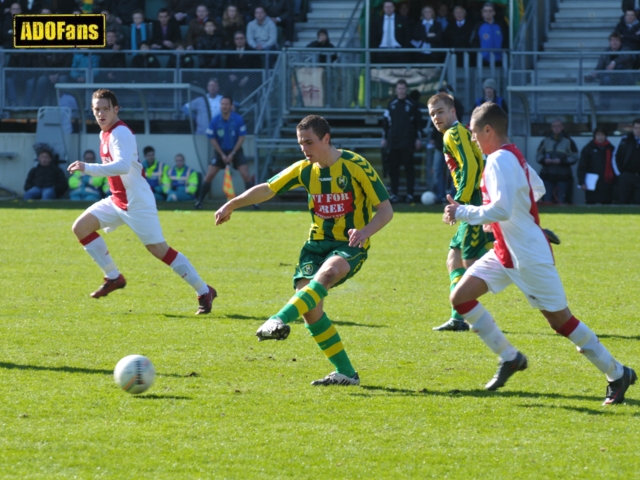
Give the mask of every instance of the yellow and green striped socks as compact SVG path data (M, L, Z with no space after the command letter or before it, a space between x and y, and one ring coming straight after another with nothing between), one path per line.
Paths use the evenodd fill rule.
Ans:
M336 372L352 378L356 373L345 351L340 337L335 327L325 313L317 322L311 325L305 324L311 335L331 363L335 366Z
M317 282L312 280L308 285L298 291L280 311L271 318L277 317L286 324L292 322L317 306L323 298L327 296L327 291L324 286Z
M456 269L450 273L450 292L453 291L464 274L466 270L465 268ZM464 318L452 307L451 314L451 318L464 323Z

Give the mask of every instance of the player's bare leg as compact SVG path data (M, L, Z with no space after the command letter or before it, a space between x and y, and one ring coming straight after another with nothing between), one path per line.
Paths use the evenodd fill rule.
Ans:
M199 275L188 259L182 254L169 247L165 241L161 243L145 245L148 251L157 258L161 260L173 269L173 271L192 287L197 292L199 307L195 315L210 313L212 308L212 301L217 297L217 293L215 289L204 282Z
M207 169L205 176L202 183L199 196L195 203L195 208L199 209L203 209L203 201L206 196L209 192L211 187L211 183L221 168L210 164Z
M606 375L608 384L604 405L622 403L627 389L637 381L637 376L634 370L619 363L601 343L595 333L585 324L574 317L568 307L560 311L552 312L541 310L541 312L555 331L566 337L576 345L577 350L581 353L599 370Z
M98 219L90 213L84 212L74 223L72 227L73 232L86 251L102 270L104 274L104 282L99 289L90 294L94 298L98 298L106 296L113 291L126 287L126 281L124 276L120 273L112 259L103 238L97 232L101 227Z

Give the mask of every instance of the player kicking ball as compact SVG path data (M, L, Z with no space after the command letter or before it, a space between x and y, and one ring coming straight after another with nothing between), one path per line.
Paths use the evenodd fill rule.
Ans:
M323 310L323 300L331 288L340 285L358 272L367 258L371 236L383 228L392 218L393 212L387 191L375 171L366 159L350 151L336 149L331 143L329 126L324 118L311 114L297 125L298 142L306 159L297 162L266 182L254 187L223 205L215 214L216 226L228 221L235 209L266 201L277 195L302 186L309 192L309 206L312 222L309 238L302 248L293 278L296 293L282 309L263 324L255 333L259 340L285 340L290 332L289 323L302 316L309 332L336 370L320 380L313 381L311 385L360 385L360 380L348 357L336 328ZM378 210L374 217L372 207Z
M125 223L132 229L150 253L171 267L180 277L194 288L198 296L199 307L196 314L210 314L213 300L217 295L216 291L204 282L186 257L168 246L163 236L153 192L145 178L143 168L138 159L138 150L134 134L125 123L118 119L119 104L114 93L106 89L99 89L92 94L92 110L101 129L100 138L100 154L103 164L87 164L78 160L67 167L70 173L80 171L87 175L108 177L112 195L94 204L81 214L73 225L72 230L86 251L104 272L104 284L90 296L100 298L126 286L126 280L117 268L109 253L105 241L97 232L101 228L107 233Z
M488 390L495 390L503 386L514 373L527 368L527 358L512 346L497 326L492 316L476 299L488 292L498 293L513 283L523 292L532 306L540 310L553 329L573 342L579 351L605 375L609 383L603 405L623 403L627 389L638 379L634 370L619 363L599 341L598 337L583 323L574 317L568 307L564 289L555 266L551 248L540 226L532 183L533 172L516 146L507 142L507 114L495 103L486 103L475 109L471 117L470 129L474 139L488 156L481 185L483 206L461 205L450 197L443 216L444 223L464 221L472 225L483 225L492 230L495 238L494 247L468 269L450 296L451 304L490 349L500 357L499 367L493 379L484 387ZM533 183L540 182L536 174Z

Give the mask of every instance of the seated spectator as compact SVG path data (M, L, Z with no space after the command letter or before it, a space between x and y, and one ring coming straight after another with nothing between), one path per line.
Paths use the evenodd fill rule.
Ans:
M157 201L165 201L165 196L162 185L162 179L168 167L156 159L155 154L155 149L150 146L146 146L143 150L144 159L142 165L145 171L146 179L152 190Z
M594 131L593 138L582 150L577 172L578 183L585 192L586 204L608 204L612 203L615 178L613 167L613 155L615 148L608 140L605 130L600 126ZM592 176L596 176L595 183L595 187L586 183L591 183L586 180L588 175Z
M223 38L218 34L214 20L209 19L205 23L205 33L198 38L197 46L197 50L215 51L223 49ZM199 68L215 69L220 67L220 54L201 54L200 59Z
M370 47L384 49L410 48L411 44L410 40L411 32L408 27L409 23L408 19L403 16L395 14L395 5L393 1L386 0L383 4L383 16L373 19L370 30ZM389 53L375 53L372 61L379 63L404 63L408 58L407 54Z
M158 58L152 53L150 53L150 47L149 43L144 42L140 44L139 49L141 53L137 54L132 58L131 65L132 68L161 68Z
M638 16L639 14L640 16L640 0L622 0L621 8L623 13L624 13L629 10L634 10Z
M277 50L277 30L275 24L267 16L264 7L260 6L255 8L254 13L255 19L247 25L246 39L249 46L255 50Z
M539 176L543 180L546 192L540 204L571 204L573 197L573 176L571 167L578 161L578 151L575 143L564 131L564 124L559 118L551 123L552 134L543 139L537 150L537 161L543 166Z
M622 46L621 35L617 32L613 32L609 37L609 48L606 49L604 54L600 56L598 63L596 67L596 71L603 71L607 73L600 73L594 72L586 76L586 79L600 79L600 84L607 86L628 84L631 80L628 74L620 73L613 73L617 70L628 70L633 69L634 61L634 56L623 52L626 50Z
M488 49L500 49L507 48L508 38L508 30L506 26L500 22L496 21L495 17L496 13L494 4L491 2L486 2L481 11L483 20L476 25L471 36L471 45L473 48ZM492 52L494 56L495 65L502 65L502 52L496 52L484 51L481 53L484 65L489 65Z
M56 98L55 83L67 83L69 80L69 74L68 70L59 70L62 69L67 69L71 67L72 59L72 55L66 53L50 52L39 54L36 58L36 63L37 71L42 73L37 79L33 96L33 105L38 106L50 106L56 104Z
M185 156L179 153L174 157L175 165L165 170L162 180L163 191L166 196L166 201L193 201L198 190L199 182L197 172L185 165Z
M187 115L192 115L196 122L194 133L204 135L211 119L220 113L220 102L223 96L219 94L219 86L217 78L211 78L207 84L207 93L205 96L196 98L182 107L182 111Z
M182 38L180 28L177 22L171 17L167 8L161 8L158 13L158 21L153 22L152 31L151 49L155 49L172 50L176 48L176 43L181 41Z
M167 7L174 20L180 25L187 25L195 16L195 11L197 4L197 0L167 0Z
M125 53L105 53L100 56L100 64L101 68L94 73L95 77L98 82L117 82L117 73L112 70L117 69L124 69L126 65ZM117 34L113 31L107 31L106 36L106 43L105 50L109 50L113 52L117 52L121 50L121 45L117 43Z
M632 9L630 9L625 12L624 17L618 24L614 30L620 34L623 49L632 51L636 51L640 50L640 21L638 21L636 11Z
M96 177L85 175L80 171L76 171L68 178L68 184L70 191L70 199L74 201L96 201L102 199L105 187L108 189L108 183L106 177ZM86 163L95 163L96 157L93 150L86 150L83 155L83 161Z
M144 21L144 13L140 10L133 11L133 21L130 26L129 43L129 50L139 50L142 44L145 43L150 46L151 44L151 33L147 25Z
M204 29L206 21L213 18L209 18L209 12L208 7L204 4L199 4L196 9L196 17L190 21L185 40L185 49L194 49L197 44L198 38L205 33L205 29Z
M230 4L225 10L222 19L222 25L220 32L223 39L223 45L225 50L233 50L235 47L235 36L236 32L241 31L244 35L245 29L245 23L236 5Z
M446 3L441 3L438 9L436 20L441 26L443 32L447 28L450 23L450 19L449 8Z
M640 204L640 118L633 120L632 131L621 139L620 143L615 153L615 157L614 172L618 175L619 193L619 201L623 204Z
M484 96L476 100L475 104L476 108L484 103L489 102L495 103L501 107L508 114L508 110L506 102L503 97L498 96L497 91L497 82L493 78L489 78L484 81L483 86L484 92Z
M317 40L310 42L307 46L307 48L335 48L333 44L330 41L328 33L326 29L322 28L317 31ZM329 55L323 54L319 54L318 59L319 63L327 63L327 59L329 58ZM335 62L337 58L337 54L333 53L330 57L330 62Z
M115 32L116 36L116 42L123 46L128 44L128 37L126 29L111 12L111 10L108 5L101 6L100 13L105 15L106 25L106 32Z
M80 83L86 83L89 68L90 69L97 69L100 64L100 55L95 55L97 54L90 55L81 51L74 54L73 56L71 68L69 75L73 81Z
M435 13L432 7L426 5L422 10L422 15L421 19L416 25L413 30L411 44L417 48L422 50L422 54L419 54L416 60L419 63L426 63L439 62L442 56L438 53L431 52L431 48L440 48L442 45L442 27L440 23L435 20Z
M67 181L63 172L54 161L54 156L52 148L46 144L40 143L33 146L36 151L38 164L30 170L26 179L24 186L25 193L23 198L26 200L34 200L38 199L47 200L52 200L60 197L67 191Z
M177 61L177 57L181 58L180 59L180 68L195 68L195 60L194 56L190 53L186 53L186 49L181 41L177 41L175 45L175 51L185 52L178 55L170 55L167 63L166 68L176 68Z
M467 11L461 6L456 6L453 12L455 21L449 23L449 24L443 33L443 45L445 48L464 49L471 48L470 40L473 29L473 25L466 19ZM458 67L464 66L464 56L463 52L457 52L456 62Z
M288 47L292 45L294 38L294 29L293 12L290 5L289 0L261 0L261 4L264 8L267 15L276 26L282 28L283 32L283 36L285 41L284 46Z

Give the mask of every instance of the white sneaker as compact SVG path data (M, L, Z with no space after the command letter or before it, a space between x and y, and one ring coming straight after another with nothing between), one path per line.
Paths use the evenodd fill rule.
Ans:
M287 338L290 332L290 326L287 325L278 318L270 318L257 330L256 335L258 337L259 341L272 339L277 340L283 340Z
M345 375L336 372L332 372L324 378L311 382L311 385L316 386L322 385L323 386L331 385L352 386L350 385L357 386L361 383L357 371L353 377L349 377Z

